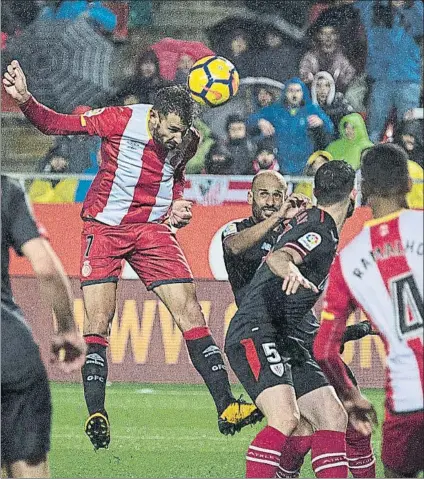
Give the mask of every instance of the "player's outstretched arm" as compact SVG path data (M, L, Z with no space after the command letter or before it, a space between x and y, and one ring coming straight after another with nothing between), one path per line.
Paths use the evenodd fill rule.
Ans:
M14 59L7 67L3 77L3 85L5 90L16 102L26 117L43 133L53 135L88 134L87 129L83 126L79 115L68 115L58 113L37 102L28 89L25 75L18 61Z
M59 259L47 240L41 237L30 239L22 245L22 252L29 260L41 286L42 295L54 312L57 320L58 330L52 342L52 350L55 360L59 360L60 367L66 372L78 371L84 364L86 347L83 339L77 328L74 320L71 287L62 265Z

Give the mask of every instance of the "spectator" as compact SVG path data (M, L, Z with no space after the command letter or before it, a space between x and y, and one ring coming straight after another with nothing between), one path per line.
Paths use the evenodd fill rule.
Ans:
M189 72L195 61L192 57L184 53L179 59L175 76L174 83L177 84L186 85Z
M112 33L117 24L117 19L115 14L109 9L102 5L101 1L81 0L51 0L44 2L44 6L41 10L38 18L44 20L72 20L83 17L90 21L98 28L105 32Z
M342 92L337 92L336 89L335 82L331 74L327 72L318 72L315 76L311 88L312 103L319 105L330 118L334 125L338 125L342 117L354 111L353 107L346 100Z
M234 174L244 175L251 174L251 166L255 151L255 147L252 141L247 136L246 122L238 113L228 116L226 124L227 137L225 145L227 148L233 160L233 168Z
M361 21L360 14L353 4L354 0L331 0L320 12L310 30L316 29L320 25L324 25L336 27L341 34L341 41L345 55L353 66L358 74L362 73L365 67L366 51L366 38ZM317 8L317 5L311 8Z
M395 142L404 148L407 152L410 160L415 162L422 167L424 167L424 161L423 128L421 120L412 120L410 121L404 121L400 126L395 136Z
M74 197L75 202L83 202L90 187L93 180L79 180L77 186L75 194L75 199ZM101 151L99 147L95 155L90 157L91 161L91 166L83 171L83 174L88 175L93 175L93 177L96 175L101 165Z
M276 101L277 101L278 97L277 93L275 88L267 85L258 85L260 86L255 86L254 91L255 98L258 108L259 109L264 107L269 106Z
M205 163L205 168L203 173L207 174L216 175L230 175L234 174L233 165L233 161L227 148L223 145L219 143L215 143L210 149L206 156Z
M300 59L300 49L293 42L285 43L282 34L275 30L269 30L265 36L265 49L259 51L255 58L255 76L270 78L279 81L283 78L290 78L296 75Z
M256 174L261 170L268 170L279 171L279 165L276 156L277 150L273 141L269 138L266 138L259 142L254 160L252 165L253 171L249 172L252 174Z
M334 132L334 128L330 119L318 105L312 104L308 89L304 83L298 78L288 80L282 94L282 101L269 106L250 116L247 121L248 133L254 135L261 133L263 137L269 137L274 135L278 151L278 162L282 174L301 175L308 158L314 150L325 148Z
M332 155L326 151L322 150L318 150L313 153L308 159L307 164L303 173L303 176L314 177L316 172L321 166L329 161L333 160ZM299 193L303 194L313 200L314 197L313 192L313 183L308 182L304 181L297 184L294 190L295 193Z
M115 100L116 104L131 104L135 103L152 104L155 96L158 90L171 84L172 83L162 78L160 74L159 63L157 56L153 50L149 49L138 57L133 76L128 80L125 88L120 91Z
M228 51L225 55L236 67L241 78L247 77L255 75L254 58L251 51L250 52L248 35L243 29L235 29L229 38L229 47Z
M303 57L300 63L299 70L301 79L307 84L311 84L316 74L320 71L327 71L332 75L336 83L337 90L345 92L348 86L355 76L355 70L343 52L339 42L339 33L336 27L323 25L317 28L313 35L313 47Z
M339 130L340 138L330 143L326 149L333 157L335 159L342 159L349 163L356 171L360 166L360 158L363 150L374 145L369 138L365 123L361 115L357 113L352 113L342 118L339 124Z
M29 189L29 197L33 203L70 203L74 201L75 193L78 180L74 178L66 178L61 180L45 179L35 179L32 183ZM63 156L57 147L51 150L48 155L48 161L45 168L45 172L57 174L68 172L68 168L69 162L68 158Z
M379 141L392 108L396 108L397 119L401 120L407 110L418 107L422 80L421 59L419 41L423 34L423 1L405 0L377 0L372 2L364 1L356 1L355 6L359 9L368 40L368 50L366 71L371 84L370 96L367 120L370 133L370 137L373 142Z
M206 156L212 146L215 142L215 140L210 129L207 124L202 121L198 118L196 118L193 126L197 129L200 134L200 142L196 153L188 162L186 166L186 174L199 174L203 172L205 167L205 162Z

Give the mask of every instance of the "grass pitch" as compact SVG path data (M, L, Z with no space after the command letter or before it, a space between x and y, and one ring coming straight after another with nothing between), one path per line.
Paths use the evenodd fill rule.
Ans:
M245 455L248 445L264 423L246 428L233 437L224 437L218 432L215 408L205 386L184 385L132 384L115 383L107 388L106 404L111 424L111 443L109 449L95 452L83 429L87 414L81 384L52 384L53 408L53 427L50 459L52 476L63 478L242 478L245 472ZM375 405L381 423L383 416L384 390L369 389L364 392ZM377 457L377 477L384 477L380 458L381 433L379 426L373 436L374 447ZM303 467L301 477L314 477L308 456ZM233 388L235 393L242 393L241 388Z

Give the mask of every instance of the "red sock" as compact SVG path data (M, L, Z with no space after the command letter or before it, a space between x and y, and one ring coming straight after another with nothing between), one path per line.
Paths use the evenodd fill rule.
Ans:
M312 441L312 436L289 436L282 451L279 467L276 476L278 478L298 478L300 475L300 470L304 462L304 458L310 449Z
M267 426L260 431L250 445L246 457L246 478L274 478L278 468L282 450L287 440L287 436L271 426Z
M346 431L346 452L349 470L354 478L375 478L376 473L375 458L371 443L371 435L368 436L364 436L357 431L349 424Z
M321 478L348 478L348 464L346 458L346 446L345 433L326 430L321 430L314 433L312 437L312 466L316 477Z

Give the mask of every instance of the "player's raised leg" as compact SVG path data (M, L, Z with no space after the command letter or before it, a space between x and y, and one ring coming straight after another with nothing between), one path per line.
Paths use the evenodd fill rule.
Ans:
M84 393L89 415L85 425L85 430L95 449L108 447L110 440L110 428L108 416L105 407L105 396L108 371L107 353L109 326L114 316L116 307L116 281L97 284L87 285L83 287L85 314L83 334L87 347L86 360L82 370Z
M172 282L165 282L153 288L153 290L169 310L175 322L183 334L192 363L202 377L212 396L218 412L218 423L220 431L224 434L233 434L246 425L256 423L262 416L253 404L248 404L241 400L236 400L232 394L226 369L222 354L206 324L201 308L196 296L195 285L191 282L176 283Z
M316 477L327 478L344 478L348 476L348 465L346 457L346 438L347 414L342 404L336 394L333 387L329 386L325 386L314 390L298 398L298 403L301 413L313 427L315 432L312 437L311 449L312 455L312 466L315 473Z

